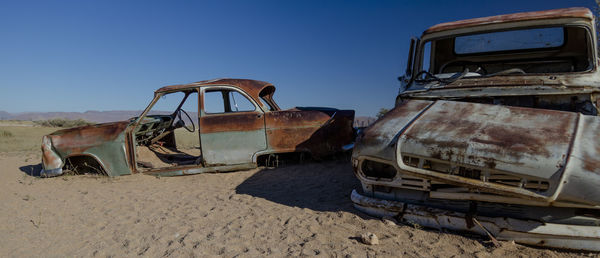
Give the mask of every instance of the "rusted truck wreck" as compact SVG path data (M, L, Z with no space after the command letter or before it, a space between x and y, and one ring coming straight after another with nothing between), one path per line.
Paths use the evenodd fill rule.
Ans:
M395 108L359 135L353 153L353 168L362 185L362 192L354 190L351 197L357 209L376 216L391 216L429 227L488 234L500 239L533 245L582 250L600 251L600 119L598 115L600 100L600 72L598 68L596 32L593 14L586 7L512 14L445 23L433 26L424 32L421 39L412 39L406 75L400 77L401 85Z
M140 116L126 121L60 130L44 137L42 143L42 167L41 176L54 176L62 174L64 170L90 170L112 176L140 173L165 176L193 174L205 172L218 172L250 169L283 155L305 154L317 158L337 153L354 141L353 120L355 111L302 106L282 111L273 99L275 87L267 82L242 79L218 79L180 85L166 86L155 91L153 100Z

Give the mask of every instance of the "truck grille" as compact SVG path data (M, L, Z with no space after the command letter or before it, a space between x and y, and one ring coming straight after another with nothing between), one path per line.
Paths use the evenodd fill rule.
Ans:
M549 182L541 179L520 176L500 171L481 167L481 168L469 166L469 167L458 164L452 164L449 162L434 160L407 155L402 155L404 164L412 167L419 168L440 173L453 175L473 179L479 180L486 182L526 189L535 192L544 192L548 190L549 186Z

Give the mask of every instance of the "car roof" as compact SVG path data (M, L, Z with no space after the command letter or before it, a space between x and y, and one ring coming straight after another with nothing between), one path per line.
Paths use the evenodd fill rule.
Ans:
M593 19L593 14L588 8L580 7L571 7L573 8L568 8L549 10L544 11L526 12L508 14L486 17L463 20L443 23L435 25L426 30L423 35L431 33L455 29L479 26L484 25L495 24L519 21L524 21L544 19L569 18L583 18L591 20Z
M273 87L273 92L275 87L270 83L262 81L247 79L243 79L221 78L222 79L217 79L201 81L196 82L187 84L172 85L163 87L154 92L159 93L169 92L202 87L208 86L221 85L225 85L238 87L257 100L259 99L259 95L262 90L268 87Z

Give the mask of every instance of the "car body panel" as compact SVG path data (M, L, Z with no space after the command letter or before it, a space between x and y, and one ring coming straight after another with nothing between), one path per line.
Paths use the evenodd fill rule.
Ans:
M237 164L252 163L253 153L267 149L266 141L264 116L262 112L243 112L224 115L206 116L200 118L200 131L203 150L203 156L207 165L211 166L221 164Z
M353 116L352 111L338 110L333 111L327 110L323 111L319 110L300 110L297 108L293 109L266 113L266 118L267 138L270 152L306 152L313 153L317 155L324 155L342 147L344 142L349 143L353 141L353 134L348 131L352 126L347 118Z
M136 173L144 173L165 176L193 174L207 172L231 171L257 167L257 156L293 152L307 152L317 158L342 151L342 146L352 143L354 132L352 126L355 111L322 108L281 110L272 98L276 87L266 82L243 79L217 79L181 85L166 86L156 91L153 100L140 116L126 121L60 130L43 138L42 147L42 174L46 176L60 175L67 159L79 155L93 158L107 175L114 176ZM140 130L145 123L159 123L161 116L148 117L150 110L163 95L175 92L202 93L206 90L220 90L222 89L235 90L247 97L256 108L253 112L229 112L217 114L204 113L203 95L199 95L198 111L199 125L198 135L202 154L199 161L195 164L146 169L141 169L138 164L137 151L138 143L136 139L141 134L152 133L152 127ZM175 142L172 132L163 137L168 142ZM175 123L174 117L166 122Z
M44 137L50 141L51 145L42 148L44 157L43 162L45 170L61 168L65 165L64 162L67 158L77 156L90 156L97 160L107 174L111 176L116 176L131 173L128 163L125 147L125 130L130 123L125 121L121 122L107 123L68 129L60 130ZM53 162L47 157L55 157ZM60 159L59 163L56 159Z

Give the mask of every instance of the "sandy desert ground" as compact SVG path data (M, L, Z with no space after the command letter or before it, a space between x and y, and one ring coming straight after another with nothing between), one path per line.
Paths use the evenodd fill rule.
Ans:
M394 224L359 213L351 205L348 194L359 185L347 162L342 160L292 165L274 169L259 168L254 170L216 174L204 174L171 178L136 175L112 178L89 175L66 176L47 179L34 177L40 168L38 152L0 153L1 176L0 185L0 255L4 257L62 257L66 256L107 257L140 256L202 257L211 256L237 257L288 256L365 257L381 256L434 257L497 257L501 256L544 257L597 256L591 254L532 248L502 241L501 247L493 247L486 239L418 228L408 225ZM376 233L380 240L380 245L368 245L361 243L358 236L366 232Z

